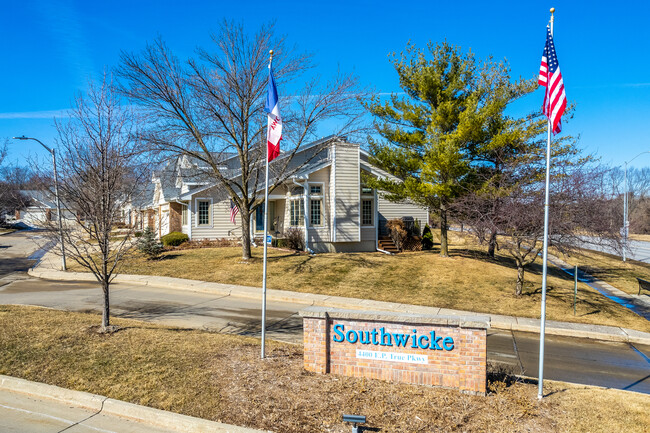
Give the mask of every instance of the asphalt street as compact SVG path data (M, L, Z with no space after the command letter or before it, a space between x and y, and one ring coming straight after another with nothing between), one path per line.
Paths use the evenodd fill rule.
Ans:
M136 319L168 326L203 329L216 332L253 336L260 336L261 305L258 301L236 296L225 296L124 283L111 286L111 314L117 317ZM650 394L650 346L613 342L606 342L570 337L546 336L545 378L550 379L636 391ZM101 289L97 284L86 282L59 282L31 278L23 271L10 271L4 264L5 260L16 260L30 252L24 244L28 241L25 235L0 236L0 243L10 247L0 249L0 304L35 305L70 311L101 311ZM513 373L537 378L538 368L539 335L534 333L504 331L491 329L488 334L488 361L501 364ZM268 302L267 307L268 338L294 343L302 343L302 321L297 312L306 305L294 303Z
M650 242L634 240L628 240L628 250L626 254L626 258L647 263L650 263ZM621 253L609 246L599 245L595 243L586 242L584 246L585 248L610 254L621 257ZM585 236L584 240L593 239Z

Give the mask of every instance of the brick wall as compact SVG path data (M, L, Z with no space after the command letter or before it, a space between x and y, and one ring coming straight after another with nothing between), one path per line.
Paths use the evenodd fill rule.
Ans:
M182 232L182 210L183 206L180 203L172 202L170 203L169 224L169 232Z
M302 312L304 337L304 366L306 370L319 373L328 373L458 389L472 394L486 394L486 330L489 326L488 318L476 317L417 316L406 314L356 312L316 308L311 308ZM341 337L340 330L353 331L358 335L370 336L373 329L377 331L384 327L384 333L409 335L408 344L397 346L367 344L357 341L353 344L347 341L337 342ZM431 339L431 332L435 332L435 337L449 337L453 339L453 349L447 350L413 347L413 336L422 337L422 346L427 347L426 341ZM365 359L357 356L357 350L377 352L372 356L407 355L419 355L418 363L392 361L380 359ZM392 337L384 339L384 343L395 342ZM444 347L441 339L437 345ZM339 332L335 333L337 324Z

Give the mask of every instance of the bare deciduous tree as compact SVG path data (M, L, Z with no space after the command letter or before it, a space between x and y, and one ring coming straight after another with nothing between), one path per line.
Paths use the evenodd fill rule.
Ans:
M473 228L473 233L480 238L481 234L497 233L503 236L499 246L507 251L514 259L517 269L516 296L522 295L526 267L534 262L541 251L544 227L544 182L532 176L525 183L521 177L513 181L513 170L505 170L500 177L501 186L508 185L507 189L485 188L467 195L458 204L459 214L463 214L463 222ZM607 195L599 186L604 172L601 168L580 164L555 166L550 193L549 230L549 245L566 254L589 245L605 245L617 249L621 248L618 224L620 215ZM494 207L495 199L498 201L498 213Z
M287 179L309 160L304 160L297 164L293 157L300 148L316 137L318 127L326 120L334 135L345 135L355 132L364 111L358 102L360 91L356 77L340 74L323 84L318 78L308 79L301 91L291 92L297 80L313 67L310 55L297 53L288 48L283 38L275 37L273 25L262 26L255 35L249 35L241 25L223 21L210 49L197 49L196 56L182 63L160 39L149 45L139 54L123 53L117 73L121 80L119 90L148 114L148 127L141 137L168 156L187 155L209 167L206 173L212 181L224 189L240 210L242 234L242 254L245 259L251 258L250 239L250 218L254 209L263 202L263 195L257 193L264 180L267 116L263 110L268 80L269 49L274 50L273 68L280 95L280 103L283 120L283 154L272 165L271 190Z
M0 225L3 225L6 221L5 217L13 212L29 205L29 199L23 195L20 191L22 185L20 181L13 176L13 171L11 167L2 167L7 154L7 140L6 140L0 147L0 165L1 169L0 174Z
M109 291L110 285L126 252L131 248L129 233L122 233L116 240L114 230L122 220L121 207L136 194L138 185L144 179L137 173L145 173L146 162L141 156L141 145L135 138L136 120L132 111L127 107L121 106L119 98L112 92L110 78L104 77L102 84L90 84L86 97L77 96L69 118L64 122L57 122L58 140L58 169L60 178L59 193L64 206L75 222L67 224L63 232L67 257L92 272L102 287L103 299L102 331L110 331L110 312Z

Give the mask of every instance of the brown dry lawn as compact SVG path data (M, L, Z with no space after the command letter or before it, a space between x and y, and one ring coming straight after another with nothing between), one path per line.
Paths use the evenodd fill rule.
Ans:
M650 424L650 395L547 381L545 392L551 394L541 402L536 399L537 385L520 383L492 374L488 384L490 392L486 397L465 395L456 391L328 375L319 375L305 372L302 367L302 350L300 346L269 341L267 360L259 360L259 339L158 326L130 320L113 320L121 329L112 335L98 334L95 330L100 321L100 315L57 311L32 307L0 306L0 373L102 395L139 404L222 422L281 432L349 432L350 428L341 422L341 413L359 413L368 416L368 426L387 432L644 432Z
M646 280L650 280L650 265L646 263L633 260L628 260L624 263L619 257L608 254L589 251L584 251L565 258L566 262L574 266L578 266L582 270L594 277L602 280L627 293L636 295L638 292L638 284L637 277Z
M285 290L431 306L494 314L539 318L541 297L541 259L530 266L526 273L526 283L523 296L514 296L516 269L508 256L499 253L495 259L490 259L483 250L469 239L454 234L449 258L441 258L437 251L411 252L390 256L380 253L346 253L307 255L269 248L268 280L267 286L272 289ZM247 261L241 260L241 247L225 247L169 251L164 254L161 260L150 261L135 253L120 269L121 273L165 276L260 287L262 283L262 248L253 249L253 259ZM579 282L578 289L577 315L573 314L573 278L552 266L549 270L547 298L547 318L552 320L626 327L650 332L650 322L601 295L585 284Z
M641 241L650 242L650 234L630 234L629 237L630 239L635 240Z

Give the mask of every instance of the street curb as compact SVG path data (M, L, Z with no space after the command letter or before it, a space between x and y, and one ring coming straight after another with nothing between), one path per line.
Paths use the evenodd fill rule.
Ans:
M294 303L321 307L378 311L387 311L429 315L443 315L460 316L478 314L473 312L390 302L361 299L268 289L266 301ZM222 296L235 296L262 301L261 288L167 277L123 274L116 277L113 283L126 283L211 294ZM585 338L597 340L650 345L650 333L619 327L554 321L546 320L545 334L550 335ZM491 328L495 329L536 333L540 333L540 319L488 314L491 318ZM40 279L75 281L96 281L92 274L76 272L66 272L55 270L39 270L37 266L28 270L29 275Z
M152 426L182 432L247 433L259 433L264 431L210 421L203 419L161 410L112 399L102 396L80 391L76 391L51 385L8 376L0 375L0 389L35 397L54 400L79 407L90 409L98 413L113 415L143 423Z

